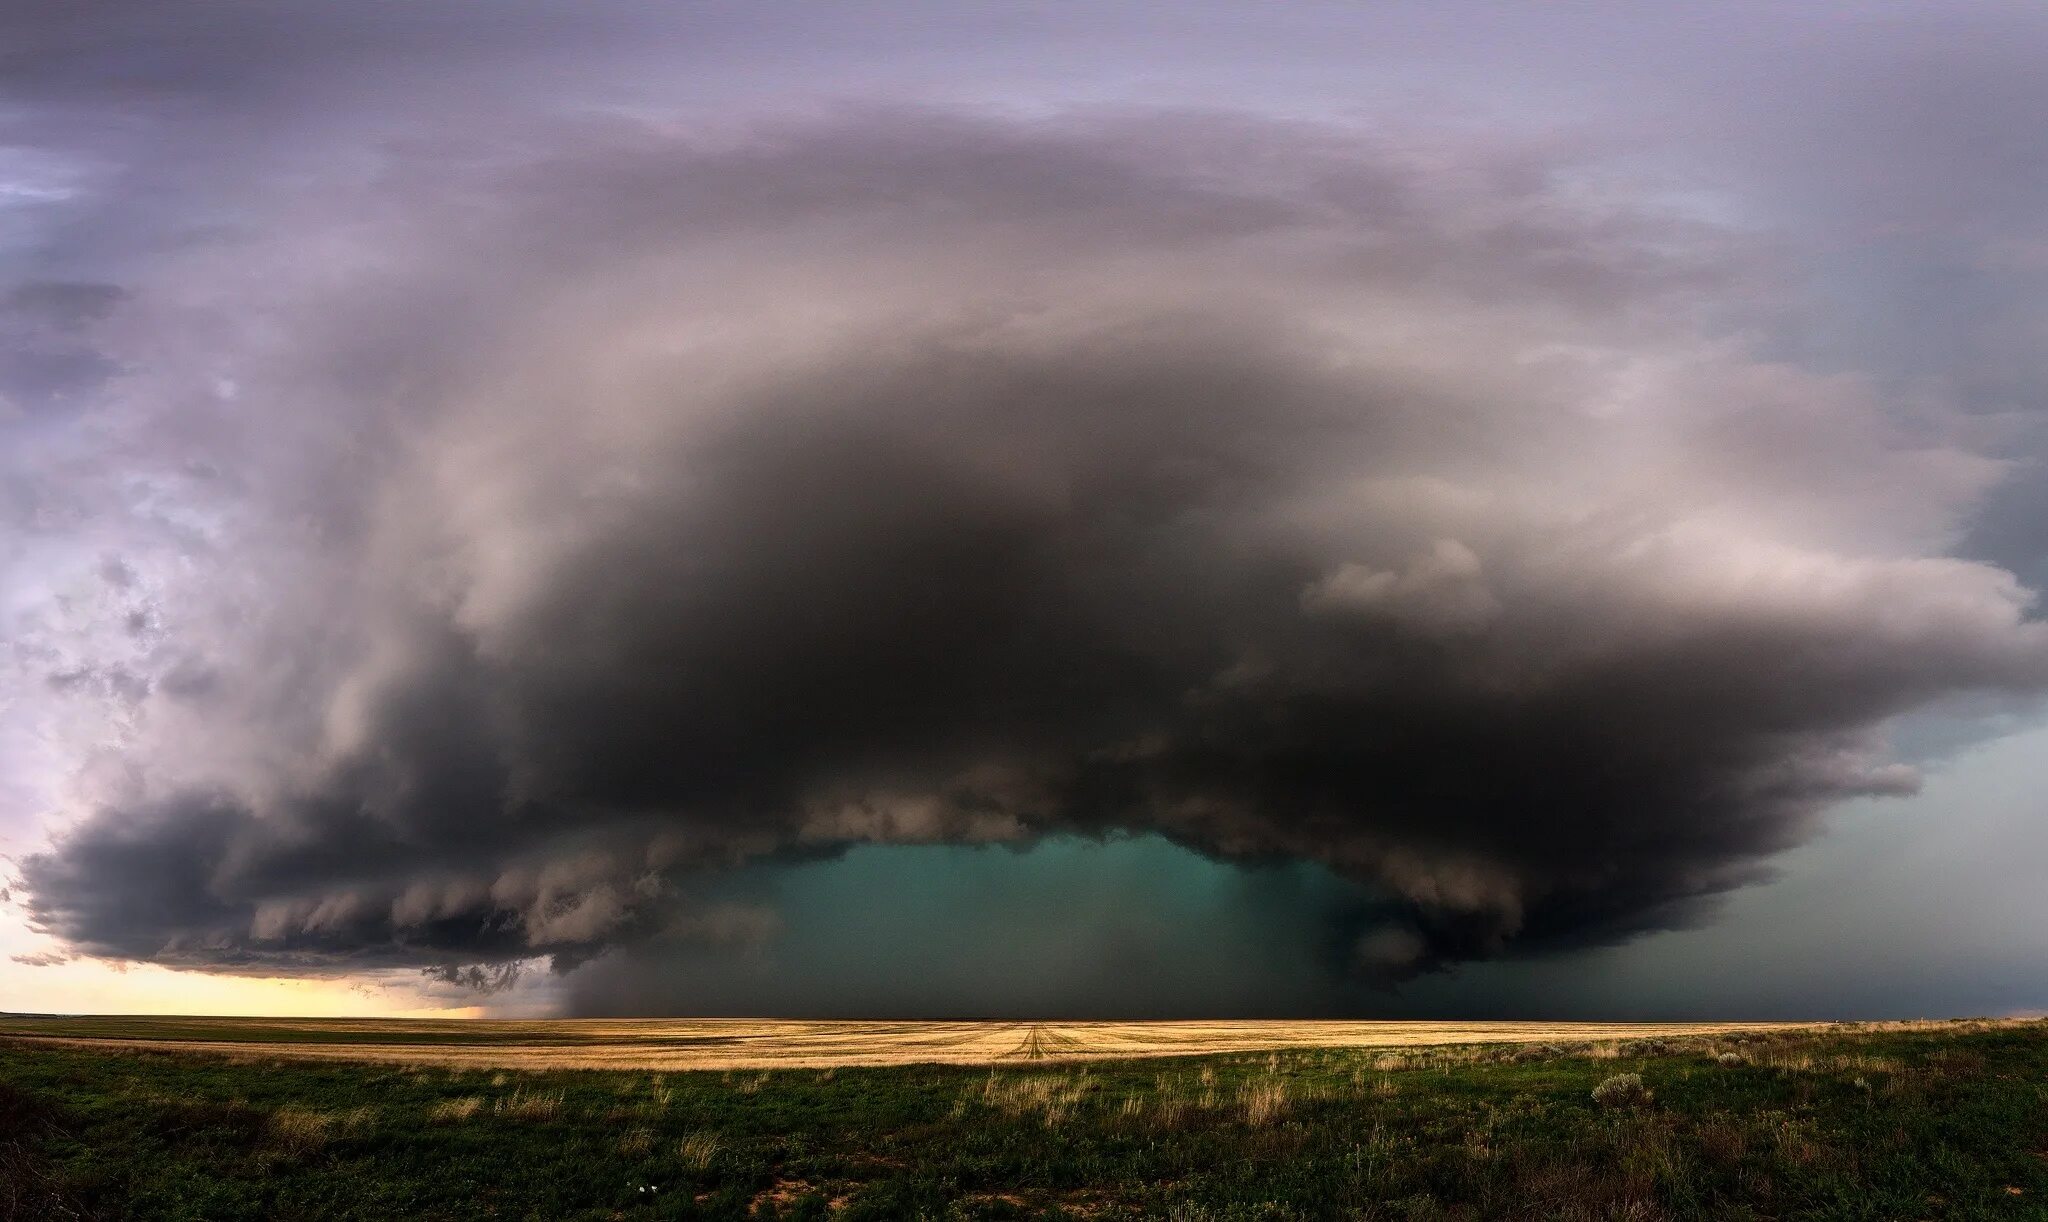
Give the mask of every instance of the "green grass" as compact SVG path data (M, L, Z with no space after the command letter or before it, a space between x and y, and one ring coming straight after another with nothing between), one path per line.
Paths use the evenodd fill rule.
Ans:
M2048 1218L2048 1025L2030 1024L1914 1030L1841 1030L1654 1042L1616 1049L1363 1049L1087 1064L669 1073L457 1071L160 1051L83 1049L0 1039L0 1219L768 1218L1153 1217L1188 1219L1399 1218L1773 1219ZM1637 1106L1601 1107L1593 1088L1620 1073L1639 1073L1653 1097Z

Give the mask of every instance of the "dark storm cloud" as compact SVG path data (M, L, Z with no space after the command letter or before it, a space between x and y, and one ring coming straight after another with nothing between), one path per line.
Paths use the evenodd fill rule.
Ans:
M1313 860L1375 891L1344 951L1355 970L1390 979L1458 960L1605 942L1695 919L1703 901L1753 879L1833 801L1914 786L1883 751L1886 719L1967 691L2033 692L2048 680L2048 637L2010 573L1940 555L1959 518L2004 471L1866 383L1766 360L1704 319L1743 319L1765 281L1742 242L1709 226L1608 198L1526 149L1409 141L1215 115L1010 121L882 110L832 123L698 132L614 123L392 152L367 233L344 189L164 277L274 268L254 297L154 325L140 284L129 327L220 327L238 364L161 374L186 410L136 426L188 471L231 471L204 546L223 579L152 607L161 676L86 817L19 868L31 919L81 953L228 970L312 972L413 963L466 983L473 965L547 956L568 967L619 944L759 938L767 918L694 900L705 872L880 843L1025 844L1052 833L1155 833L1224 861Z
M493 965L443 966L424 969L426 979L454 986L471 994L490 996L503 992L517 985L523 970L518 961Z

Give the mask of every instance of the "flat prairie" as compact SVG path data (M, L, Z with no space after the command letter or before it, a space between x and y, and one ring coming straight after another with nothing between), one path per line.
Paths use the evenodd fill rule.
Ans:
M760 1069L927 1064L995 1065L1010 1062L1058 1062L1342 1048L1390 1048L1482 1044L1578 1044L1780 1030L1823 1024L1710 1023L1688 1024L1249 1020L1128 1022L918 1021L826 1021L738 1019L566 1020L549 1021L0 1016L0 1035L92 1046L147 1044L166 1049L471 1068L528 1069Z
M546 1219L568 1222L892 1222L908 1218L1036 1222L1163 1218L1191 1222L1479 1221L2048 1220L2048 1022L1850 1023L1801 1027L1394 1023L319 1022L315 1021L1 1017L0 1222L219 1222Z

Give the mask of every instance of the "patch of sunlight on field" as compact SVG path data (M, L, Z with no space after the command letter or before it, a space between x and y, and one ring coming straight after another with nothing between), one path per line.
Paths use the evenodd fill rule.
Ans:
M60 1018L0 1017L0 1034L101 1045L136 1044L281 1056L484 1068L751 1069L932 1063L981 1064L1191 1055L1315 1048L1603 1041L1789 1028L1802 1024L1647 1024L1357 1021L981 1022L850 1022L706 1019L660 1020L461 1021L381 1019L267 1019L111 1016Z

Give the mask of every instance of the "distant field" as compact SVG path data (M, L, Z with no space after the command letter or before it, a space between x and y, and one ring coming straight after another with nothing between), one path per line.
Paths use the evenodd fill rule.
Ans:
M0 1222L247 1222L513 1219L893 1222L900 1219L1170 1219L1174 1222L1307 1222L1313 1220L1648 1222L2048 1218L2048 1023L1864 1024L1683 1035L1672 1029L1368 1024L486 1024L454 1031L443 1025L12 1020L11 1030L93 1032L95 1040L0 1036ZM783 1057L782 1068L688 1072L565 1069L557 1060L663 1047L661 1039L686 1042L676 1056ZM1030 1060L1090 1042L1158 1053L1242 1040L1244 1050L1174 1059ZM993 1063L791 1067L789 1057L931 1058L1002 1057ZM465 1052L506 1059L517 1069L421 1062ZM689 1052L690 1039L728 1038L741 1053ZM1292 1046L1341 1036L1355 1046Z
M711 1019L667 1020L466 1021L340 1020L94 1016L66 1017L0 1016L0 1034L81 1041L147 1041L161 1046L225 1052L260 1044L264 1055L487 1068L632 1069L751 1069L1091 1060L1222 1054L1312 1048L1387 1048L1441 1045L1581 1042L1700 1036L1783 1029L1796 1024L1603 1024L1280 1021L1123 1022L851 1022Z

